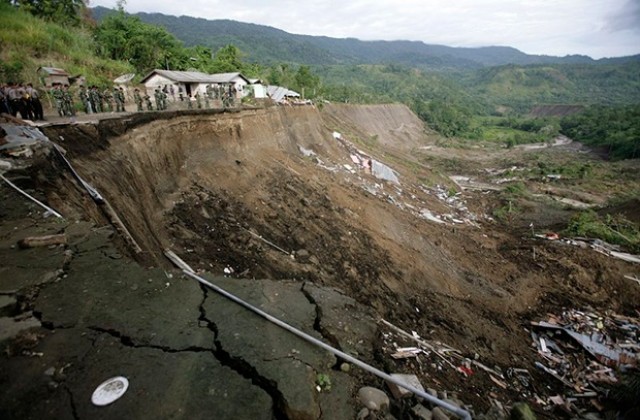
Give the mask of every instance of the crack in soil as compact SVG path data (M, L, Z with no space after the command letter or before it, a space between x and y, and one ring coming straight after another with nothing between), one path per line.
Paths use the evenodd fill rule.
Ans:
M183 352L192 353L200 353L204 352L208 353L212 353L213 349L209 348L196 346L190 346L179 349L175 349L168 346L164 346L148 344L136 344L132 338L113 329L109 329L93 326L89 326L88 329L101 333L104 333L118 339L124 346L138 349L139 348L143 348L159 350L168 353L179 353Z
M320 333L322 337L326 339L331 345L341 351L342 351L339 341L336 337L325 328L323 327L322 322L323 312L321 307L315 300L311 295L305 288L306 282L304 282L301 287L301 291L306 298L315 308L316 315L313 326L314 330Z
M203 298L199 305L199 314L198 321L205 323L207 328L214 334L213 347L189 346L182 348L173 348L169 346L136 343L134 338L112 328L105 328L97 326L88 326L87 329L101 334L106 334L117 339L123 346L138 349L153 349L168 353L210 353L221 365L229 368L244 378L250 380L253 385L257 386L271 397L273 404L273 413L276 420L288 420L288 406L283 394L278 388L277 382L260 374L256 368L241 357L232 355L224 349L222 344L218 339L218 327L214 322L207 318L204 306L209 292L207 288L201 285L203 293ZM57 325L52 321L42 322L43 313L34 311L34 317L41 321L42 327L51 330L80 328L75 324L71 326ZM79 419L73 396L70 389L65 386L66 391L69 395L74 419ZM308 366L305 361L292 357ZM91 345L95 347L97 336ZM319 319L316 319L316 324L320 325Z
M75 420L79 420L80 419L79 415L77 411L77 408L73 394L71 390L67 385L62 385L63 389L65 389L69 397L72 415Z
M214 332L214 339L213 343L215 348L210 350L216 359L222 365L231 369L246 379L250 380L252 384L258 386L271 397L273 404L273 413L276 420L285 420L289 418L287 414L287 404L281 391L279 390L276 382L260 374L256 368L241 357L233 356L224 349L221 342L218 339L218 327L214 322L207 318L204 304L207 298L209 291L204 285L200 285L203 292L203 299L200 304L199 309L200 315L198 320L206 323L208 329Z

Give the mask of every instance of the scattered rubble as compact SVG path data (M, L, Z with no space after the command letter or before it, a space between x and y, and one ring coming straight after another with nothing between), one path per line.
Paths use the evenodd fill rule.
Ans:
M600 314L593 311L581 311L571 309L558 316L550 314L546 321L532 322L531 337L540 359L535 363L536 367L552 376L566 387L566 395L551 396L546 401L538 397L540 404L549 410L561 405L565 411L575 414L594 407L601 410L600 397L606 396L607 391L605 386L617 383L621 372L637 368L640 361L640 319L627 317L613 313Z
M610 244L599 239L587 238L561 238L557 233L547 233L545 234L535 234L534 236L538 238L550 240L557 240L562 243L583 248L590 248L597 252L607 256L623 260L628 262L640 264L640 255L636 255L624 252L621 251L621 246Z
M37 128L26 125L23 121L21 124L13 123L0 123L0 130L4 133L2 145L0 143L0 153L14 157L29 157L33 156L33 152L32 147L40 143L46 143L50 140Z

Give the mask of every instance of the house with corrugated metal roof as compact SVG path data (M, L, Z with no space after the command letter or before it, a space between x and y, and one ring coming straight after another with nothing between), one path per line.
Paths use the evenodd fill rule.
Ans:
M286 103L291 99L300 97L300 95L296 92L280 86L270 85L266 87L267 93L270 98L277 103L281 104Z
M55 84L70 85L70 75L63 69L51 67L40 67L37 69L37 73L43 86L47 87L51 87Z
M207 74L199 71L177 71L156 69L147 74L141 81L145 86L147 91L151 96L156 88L162 89L166 86L173 86L176 92L182 92L188 96L192 96L198 93L201 95L206 95L208 85L213 85L226 86L233 84L238 92L244 92L246 85L250 83L248 79L240 73Z

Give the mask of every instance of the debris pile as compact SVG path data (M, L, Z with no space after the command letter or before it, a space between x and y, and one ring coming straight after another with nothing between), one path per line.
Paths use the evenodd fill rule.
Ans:
M603 410L600 399L608 394L606 386L619 382L619 373L640 367L640 319L628 317L612 313L600 314L590 311L567 310L559 316L549 315L546 321L532 322L531 337L540 359L535 364L537 368L547 373L566 387L566 394L552 396L545 400L537 398L538 403L548 410L559 409L569 414L581 414L588 410Z
M462 193L447 189L445 186L437 185L429 190L423 186L420 187L424 193L433 195L446 204L452 209L452 212L441 216L437 216L439 220L440 218L455 224L467 224L476 227L480 227L476 222L481 218L489 219L487 215L479 216L469 210L465 201L462 197ZM432 220L428 215L423 217Z
M38 128L25 125L19 125L15 123L0 123L0 153L12 157L30 157L34 154L32 148L37 145L48 142L48 139Z
M624 252L622 252L620 246L608 243L599 239L578 237L574 238L561 238L557 233L548 233L544 234L535 234L534 236L538 238L550 240L558 240L564 244L576 246L583 248L590 248L597 252L610 257L620 259L628 262L640 264L640 255L636 255Z
M426 201L414 194L403 190L397 172L385 164L377 160L360 150L340 133L334 132L333 137L349 154L350 163L328 163L319 158L313 150L298 146L299 150L303 156L312 158L317 165L330 172L346 172L357 177L363 189L373 196L379 197L403 210L409 211L417 217L441 224L464 224L479 227L477 223L480 219L492 219L486 215L477 215L470 211L462 197L462 192L453 191L442 185L427 187L423 185L407 185L408 190L420 191L426 195L433 196L445 204L451 209L449 213L443 214L435 214L428 207ZM361 176L367 174L387 182L370 182L370 178Z

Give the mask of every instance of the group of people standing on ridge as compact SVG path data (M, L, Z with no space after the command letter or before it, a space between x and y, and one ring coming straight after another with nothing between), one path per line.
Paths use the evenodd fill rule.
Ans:
M10 83L5 85L0 85L0 113L6 113L15 117L19 114L22 119L28 119L33 121L38 120L44 120L43 107L40 98L40 93L30 82L25 86L21 84Z
M94 85L87 88L80 86L78 96L84 112L88 114L106 112L126 112L125 105L126 99L123 87L114 87L111 91L108 87L101 92L98 87ZM54 88L51 92L56 100L56 106L60 116L65 116L64 109L62 114L58 102ZM76 115L74 111L71 115Z
M66 84L54 83L47 93L49 99L48 103L54 108L60 117L74 117L79 109L87 114L114 112L127 112L125 105L127 101L124 87L117 87L101 89L94 85L87 87L80 85L77 89ZM26 85L10 83L6 85L0 85L0 113L7 113L15 116L19 114L22 119L37 120L44 120L43 109L40 92L30 83ZM221 100L223 107L233 106L238 92L232 83L228 85L208 84L203 92L196 91L193 95L185 95L183 86L176 87L180 102L186 101L188 109L199 108L210 108L210 100ZM133 99L138 112L158 110L167 110L169 94L176 103L176 88L172 85L155 88L153 95L155 107L149 95L137 88L133 90Z

